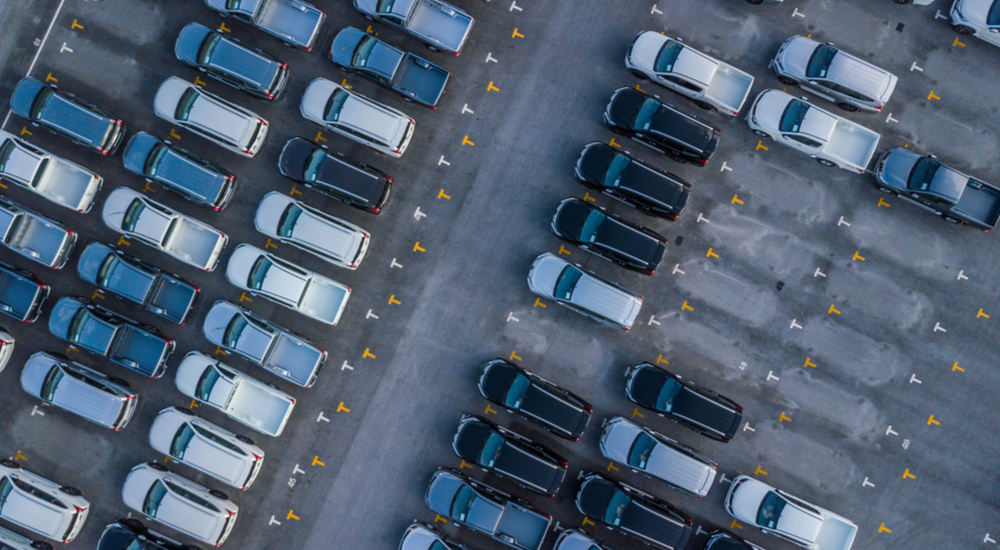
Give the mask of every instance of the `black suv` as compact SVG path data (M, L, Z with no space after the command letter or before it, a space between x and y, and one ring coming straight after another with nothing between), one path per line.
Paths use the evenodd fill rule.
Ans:
M197 204L219 211L226 206L234 194L236 186L235 176L213 163L159 139L145 132L139 132L130 139L123 154L123 162L126 169L151 181L155 182Z
M612 528L620 529L623 533L636 537L646 544L665 550L683 549L691 534L693 521L677 508L665 502L628 485L618 482L598 473L590 473L585 476L576 497L576 506L581 513Z
M709 537L702 549L703 550L764 550L763 548L731 533L721 529L717 529L709 533Z
M743 408L730 399L695 384L650 363L646 362L630 367L626 371L626 394L629 399L638 405L654 411L707 437L723 442L729 442L735 434L742 420Z
M107 526L98 543L97 550L200 550L199 547L183 544L161 533L146 527L140 520L134 518L118 519L118 521Z
M628 87L623 87L615 91L606 108L604 119L614 133L628 136L682 163L688 162L702 166L706 165L717 147L721 131L693 116L683 113L669 104L663 103L644 93Z
M175 54L178 60L227 84L262 99L275 100L283 90L288 79L288 65L258 49L252 49L243 45L236 39L225 36L221 30L216 31L198 23L191 23L181 31L175 44Z
M649 275L653 274L661 261L667 244L667 239L654 231L637 224L625 220L599 206L593 206L583 200L571 197L563 200L558 206L551 223L551 229L556 236L600 257L618 264L628 269Z
M310 188L362 210L377 214L385 207L391 190L392 178L380 171L364 163L350 159L338 152L330 152L324 147L303 138L293 138L286 143L279 158L279 170L285 176Z
M34 322L41 313L42 306L51 291L50 287L40 282L34 274L29 271L0 262L0 312L20 321L25 322Z
M29 77L21 80L16 87L10 101L12 110L19 115L31 121L33 125L40 125L69 138L74 142L109 156L114 153L125 135L126 127L122 121L105 113L92 104L82 102L72 94L59 90L53 85L48 85Z
M675 175L652 167L642 161L603 143L594 142L585 146L576 164L575 173L577 179L589 188L595 189L648 215L675 221L685 206L693 185Z

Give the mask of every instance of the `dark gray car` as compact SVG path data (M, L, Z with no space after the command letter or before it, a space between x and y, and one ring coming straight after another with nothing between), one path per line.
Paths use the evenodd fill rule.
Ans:
M236 177L221 167L145 132L139 132L130 139L123 154L124 166L132 172L144 177L149 181L155 182L197 204L219 211L227 205L235 191L236 185Z
M393 181L391 177L379 170L364 163L349 158L339 152L333 152L311 141L297 137L288 141L282 150L278 163L279 170L283 175L312 189L357 208L376 214L380 213L388 201Z
M192 23L183 28L175 44L175 54L178 59L191 67L258 98L270 100L276 99L283 90L288 79L288 66L274 57L258 49L253 49L243 45L237 39L227 36L220 30L213 30L198 23Z
M42 306L49 295L51 288L42 283L32 272L0 262L0 312L22 322L34 322L41 313Z
M53 132L66 136L74 142L106 155L114 154L126 132L126 126L122 121L101 111L95 106L77 99L73 94L59 90L53 85L46 84L29 77L21 80L15 89L10 101L12 110L18 115L30 120L32 124L44 126Z
M599 206L594 206L579 198L571 197L562 201L558 206L551 223L551 229L556 236L602 258L634 271L648 275L654 274L666 250L667 238L641 225L627 221Z

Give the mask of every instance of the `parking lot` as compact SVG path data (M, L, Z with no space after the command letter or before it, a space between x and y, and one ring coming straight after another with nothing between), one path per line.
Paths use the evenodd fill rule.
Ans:
M84 531L68 548L94 548L106 523L128 514L120 490L128 471L139 462L164 459L148 445L148 427L161 408L192 405L173 385L173 370L189 350L224 356L200 334L205 313L216 299L230 300L303 335L330 353L316 386L300 389L230 354L224 362L286 391L299 401L281 438L266 438L204 407L194 412L233 431L252 436L268 455L255 486L232 497L242 511L226 548L394 548L411 520L433 523L469 548L507 548L483 535L437 520L422 500L428 479L438 466L461 467L450 442L462 414L480 414L554 448L570 461L569 477L554 500L536 496L474 468L464 473L525 498L564 527L584 528L618 550L640 545L587 520L573 506L578 472L601 471L676 504L695 518L696 531L687 548L700 548L708 531L723 527L771 550L795 546L733 521L722 505L731 478L745 473L849 518L860 526L854 548L990 548L1000 539L997 456L995 341L1000 332L995 234L945 224L928 213L877 191L873 177L820 166L811 158L754 136L742 118L706 113L676 94L631 76L622 63L633 37L642 30L663 31L756 77L749 101L765 88L784 88L767 66L782 41L796 33L832 43L893 72L900 82L881 114L844 113L817 97L812 102L883 134L878 149L902 145L998 184L1000 50L973 37L956 35L944 18L950 1L917 8L882 0L786 0L782 6L752 6L741 0L607 1L453 0L477 19L469 42L458 57L432 52L395 29L367 22L347 0L316 0L327 16L314 52L295 51L243 24L225 21L224 31L287 62L292 78L278 102L259 101L202 75L197 84L268 119L271 132L257 158L244 159L154 116L151 102L162 81L175 75L193 82L197 74L173 55L174 38L192 20L218 29L222 20L198 1L34 1L0 52L6 56L3 102L24 74L59 85L125 121L130 135L144 130L224 166L239 177L235 199L220 213L200 208L123 169L120 154L103 158L10 114L3 129L102 174L105 186L90 214L69 213L12 184L1 193L80 232L78 251L91 240L115 244L202 287L201 302L186 326L176 326L95 290L77 277L75 257L60 271L47 270L5 250L0 260L34 271L53 291L40 320L27 326L2 321L19 343L0 379L9 392L0 405L0 453L51 479L80 488L93 506ZM270 245L250 222L261 198L271 190L288 194L370 231L373 245L358 271L341 270L287 245L268 250L352 287L354 296L334 329L237 289L224 279L225 262L236 244ZM60 296L83 296L159 329L178 343L165 377L153 381L71 348L47 332L47 313ZM28 356L37 351L56 351L133 383L142 398L136 416L123 432L107 431L34 400L19 388L20 370ZM216 272L201 272L109 230L99 219L103 200L117 186L127 186L223 230L231 240ZM615 88L633 85L723 129L718 151L705 168L676 164L639 144L611 133L599 117ZM597 446L602 418L624 415L697 449L719 464L720 480L704 500L682 494L603 459ZM572 168L585 143L614 144L693 183L692 198L676 223L646 217L575 182ZM623 394L625 367L651 361L732 398L745 408L744 426L730 444L717 443L637 408ZM483 364L494 356L509 359L579 394L596 408L590 427L578 443L560 441L514 415L488 407L475 386ZM667 253L655 276L635 275L558 240L548 229L556 204L569 195L585 198L670 237ZM400 109L417 121L413 143L401 159L391 159L321 129L299 115L299 101L310 80L321 76L348 84L372 99ZM452 77L436 111L405 102L393 92L338 70L327 57L332 37L349 24L451 69ZM396 182L389 205L377 216L356 210L284 179L276 168L282 145L296 135L320 142L389 173ZM524 280L536 255L551 251L644 295L641 318L629 333L609 329L531 293ZM222 489L208 476L168 462L167 466L199 483Z

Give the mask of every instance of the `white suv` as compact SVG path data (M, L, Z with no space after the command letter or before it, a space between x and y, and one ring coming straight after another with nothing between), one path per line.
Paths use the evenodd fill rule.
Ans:
M261 148L268 130L268 123L258 115L244 108L224 100L178 77L171 77L162 83L154 99L154 110L157 116L185 128L243 156L253 157Z
M300 107L301 115L307 119L332 130L348 138L368 146L378 151L397 158L402 156L409 144L415 127L415 122L412 118L397 110L373 101L360 94L324 78L317 78L310 83L303 96Z
M82 497L78 489L67 486L63 486L21 468L17 462L6 460L0 460L0 518L42 535L48 538L65 543L72 541L81 531L89 513L90 503Z

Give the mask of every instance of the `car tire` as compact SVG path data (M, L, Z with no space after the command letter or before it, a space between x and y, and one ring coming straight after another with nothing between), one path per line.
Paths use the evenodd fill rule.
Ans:
M234 437L238 440L247 444L253 445L255 444L253 440L245 436L241 435L237 435Z
M376 19L373 17L369 15L364 15L365 19L372 22L376 22Z
M961 35L971 35L975 33L975 29L971 27L964 25L953 25L953 30L957 33Z
M409 103L413 103L415 101L411 98L406 96L403 96L403 100Z
M0 465L1 465L8 468L15 469L20 469L20 465L16 462L12 460L4 459L5 460L0 460Z
M610 131L615 134L618 135L626 135L626 131L616 126L609 126Z
M157 462L148 462L147 465L153 469L162 472L167 472L168 470L166 466Z
M770 140L774 138L771 135L766 132L759 130L753 130L754 133L758 136L762 138L768 139Z
M795 80L789 77L783 76L778 76L778 80L783 84L790 86L798 86L798 82Z
M755 5L759 5L763 4L763 1L765 0L747 0L748 3Z
M82 496L82 492L78 489L74 487L68 486L62 486L58 489L65 494L76 497L78 496Z
M891 195L895 195L897 193L891 189L881 186L877 186L878 191L879 191L885 194Z
M817 158L817 162L822 165L827 167L831 167L835 168L838 167L836 164L828 160L820 158Z
M702 101L695 101L696 106L697 106L702 109L708 111L715 109L716 108L712 105L706 102Z
M893 0L895 3L900 4L908 4L912 3L912 0Z
M47 542L41 541L34 541L30 543L30 547L36 550L53 550L53 546Z
M963 223L959 220L950 216L943 216L942 219L946 222L952 224L960 224Z
M217 498L224 500L229 500L229 498L227 494L221 491L214 489L209 489L209 494Z
M845 111L850 112L857 112L861 109L859 107L845 103L837 103L838 107Z
M633 76L642 80L648 80L649 77L644 73L641 72L637 70L632 69L630 71Z
M434 52L441 52L442 50L436 46L434 46L429 44L428 43L427 48Z
M109 381L119 385L127 387L131 387L129 383L126 381L122 379L114 377L112 377L108 379Z

